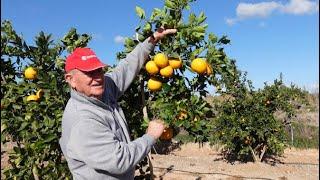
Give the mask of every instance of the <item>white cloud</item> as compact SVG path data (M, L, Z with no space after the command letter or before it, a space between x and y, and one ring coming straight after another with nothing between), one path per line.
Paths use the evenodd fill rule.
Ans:
M287 4L285 5L279 10L285 13L292 14L300 15L301 14L311 14L316 12L320 10L319 9L318 2L306 0L292 0Z
M125 37L118 35L114 38L114 42L124 44L125 38Z
M290 0L287 4L283 4L280 2L271 1L271 2L249 3L239 3L236 9L236 17L234 18L226 18L225 20L227 25L234 25L236 22L251 18L267 18L267 17L272 15L272 13L277 12L282 12L282 13L298 15L311 14L315 13L319 11L319 1L303 0Z
M243 19L253 17L266 17L270 15L274 10L280 7L280 4L272 1L273 2L263 2L254 4L252 3L241 3L237 6L236 13L238 18Z

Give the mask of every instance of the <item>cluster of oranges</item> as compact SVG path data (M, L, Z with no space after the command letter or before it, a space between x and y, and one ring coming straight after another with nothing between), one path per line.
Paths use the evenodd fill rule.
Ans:
M146 71L151 75L154 77L152 77L149 79L147 85L149 90L153 91L157 91L161 89L162 85L162 82L155 77L153 76L159 73L160 71L160 75L167 78L173 77L172 76L174 72L174 69L178 69L182 67L182 62L180 58L169 58L163 53L159 53L155 55L153 60L148 61L145 66Z
M178 69L182 67L182 60L179 58L168 58L166 54L162 53L159 53L155 55L153 60L148 61L145 66L146 71L152 76L148 81L147 85L149 90L153 91L157 91L161 89L162 85L162 82L153 75L157 75L159 72L162 77L171 78L174 72L174 69ZM211 67L205 59L201 58L195 58L191 63L191 69L195 72L202 75L208 75L212 74L212 69Z
M37 75L37 71L32 67L29 67L25 69L24 73L24 77L29 80L33 80L36 79ZM39 90L35 93L37 94L32 94L27 97L27 101L29 102L30 101L37 101L43 96L44 92L42 89Z

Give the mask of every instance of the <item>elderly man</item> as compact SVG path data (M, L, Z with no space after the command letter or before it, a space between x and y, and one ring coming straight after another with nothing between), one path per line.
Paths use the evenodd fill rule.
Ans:
M159 40L168 34L176 33L176 29L162 29L156 32L142 43L138 44L134 50L124 59L119 63L112 73L104 75L102 69L105 65L101 62L93 51L88 48L76 48L73 53L67 57L65 67L65 78L71 89L71 97L68 102L65 109L62 120L62 135L60 139L60 145L74 179L78 180L87 179L95 180L116 179L134 179L134 175L135 165L141 161L148 153L151 149L155 142L161 135L164 129L163 123L158 121L150 121L146 134L139 138L132 141L131 142L126 121L124 114L117 101L129 86L141 68L156 44Z

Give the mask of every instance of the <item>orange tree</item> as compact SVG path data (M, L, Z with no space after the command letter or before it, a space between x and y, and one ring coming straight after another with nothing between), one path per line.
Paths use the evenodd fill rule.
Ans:
M203 12L197 15L191 12L186 16L185 11L190 9L190 5L193 0L165 0L163 9L154 8L149 18L147 18L144 10L136 5L136 12L140 19L140 23L135 30L136 37L132 38L128 37L125 41L125 49L117 54L118 59L121 59L131 52L138 43L143 41L159 28L176 28L178 32L163 39L156 46L154 52L151 53L145 69L142 69L138 77L130 87L120 102L128 119L134 137L140 136L145 130L145 126L149 119L160 118L177 130L182 128L187 130L194 138L195 141L202 142L208 140L208 135L212 130L213 110L210 105L204 98L208 95L207 88L208 84L216 86L232 80L236 69L235 62L226 56L223 46L231 42L224 36L219 38L212 33L205 32L209 24L205 24L206 17Z
M91 38L87 34L78 35L75 29L71 29L63 38L60 42L54 42L50 36L42 32L35 38L35 45L28 45L26 41L16 33L9 21L3 21L1 24L1 140L2 144L13 143L14 147L11 151L7 152L9 156L9 165L4 169L4 173L7 179L63 179L70 176L65 160L62 157L58 141L61 131L61 119L66 102L69 97L67 84L64 81L64 59L63 52L70 51L79 46L84 47Z
M187 14L184 10L189 10L192 0L165 0L163 9L154 8L150 17L147 18L144 10L137 6L136 12L140 19L140 23L135 29L136 37L125 39L125 49L116 55L121 59L131 52L136 45L144 40L160 27L169 28L175 28L179 31L174 35L162 39L150 56L145 69L142 69L137 79L131 86L121 101L130 124L133 128L132 135L136 136L144 133L146 123L153 118L161 118L170 126L178 130L182 128L188 131L193 137L194 141L201 142L218 140L224 144L227 157L235 157L244 160L249 156L255 161L261 161L266 153L270 155L283 153L286 143L284 128L285 122L280 121L274 114L278 111L284 111L289 119L295 115L293 99L303 100L306 93L294 86L286 87L282 81L282 77L271 85L267 85L262 89L254 90L250 80L247 80L246 75L237 69L234 61L227 57L223 47L230 42L225 35L219 38L212 33L205 32L209 24L205 24L206 16L202 12L197 15L191 12ZM208 93L206 89L208 84L216 87L217 93L226 98L222 103L215 103L213 107L204 99ZM160 72L169 64L165 61L172 59L180 60L182 65L170 72L168 76ZM152 82L152 86L148 83ZM138 107L133 109L130 107Z
M250 81L246 79L246 73L243 77L240 72L238 74L241 80L227 85L230 86L221 92L225 98L221 103L215 103L215 107L218 112L214 126L218 132L213 135L225 145L225 149L224 153L229 160L234 160L239 159L244 161L251 160L258 162L262 161L265 155L279 155L283 153L283 151L287 144L287 140L285 134L285 126L289 124L291 119L296 115L294 103L305 103L307 92L293 85L289 87L285 86L282 80L282 75L280 75L280 80L276 79L273 84L269 85L265 84L263 88L255 91ZM281 121L276 115L277 112L284 112L286 117Z

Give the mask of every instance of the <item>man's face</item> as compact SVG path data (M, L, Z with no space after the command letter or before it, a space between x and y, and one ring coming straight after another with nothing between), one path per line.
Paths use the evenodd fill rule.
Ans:
M84 94L89 97L93 97L101 100L104 90L105 83L104 80L104 76L102 68L99 68L99 69L87 72L82 71L75 69L71 71L65 75L66 80L70 85L70 86L78 92Z

